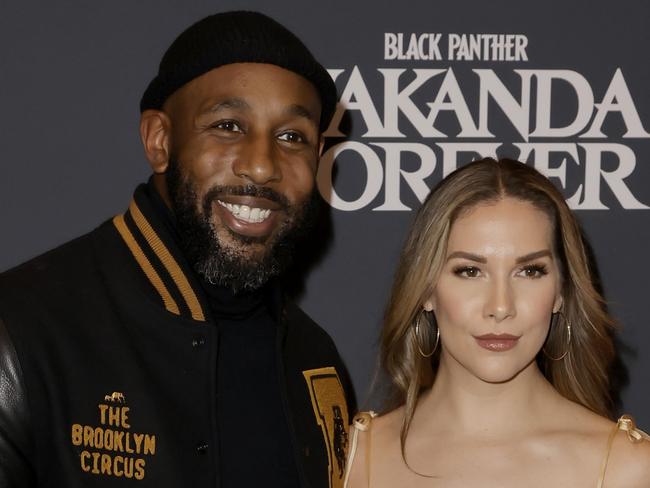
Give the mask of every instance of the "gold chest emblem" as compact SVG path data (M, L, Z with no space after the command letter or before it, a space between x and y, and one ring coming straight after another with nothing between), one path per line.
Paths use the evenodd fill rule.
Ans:
M344 391L335 367L324 367L303 372L310 394L316 421L321 428L326 446L328 458L329 478L329 488L342 488L345 470L345 464L348 441L348 434L349 416Z
M121 392L115 391L104 396L104 402L97 404L97 424L89 425L78 423L71 424L71 442L79 457L79 466L82 471L89 474L104 477L130 478L141 480L146 477L147 462L152 460L156 453L156 435L152 434L139 432L131 427L131 409L126 402L126 396Z

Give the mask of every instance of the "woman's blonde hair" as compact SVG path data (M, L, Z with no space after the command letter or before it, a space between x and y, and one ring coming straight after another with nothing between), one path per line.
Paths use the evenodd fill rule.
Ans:
M507 196L531 203L550 217L554 233L555 249L562 277L562 318L551 327L545 347L546 352L567 350L566 320L570 322L572 335L567 354L560 360L551 360L540 352L536 360L546 377L559 393L601 415L612 418L613 407L609 390L608 373L615 354L612 331L614 324L607 312L603 298L594 287L593 278L579 225L562 195L549 180L534 169L518 161L503 159L498 161L488 158L467 164L443 179L431 193L417 213L400 258L381 333L380 362L391 381L391 392L386 410L405 405L401 433L402 452L420 391L432 385L437 369L440 347L432 358L424 358L418 348L431 351L436 343L435 335L425 336L420 326L419 347L414 329L415 322L420 319L424 302L430 297L446 257L449 234L454 221L464 212L481 203L495 203Z

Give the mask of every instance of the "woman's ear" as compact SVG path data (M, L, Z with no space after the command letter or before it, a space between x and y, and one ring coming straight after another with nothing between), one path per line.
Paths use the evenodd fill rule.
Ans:
M564 301L563 296L559 293L558 293L554 302L553 309L553 313L555 313L559 312L562 308Z
M171 126L171 122L167 114L159 110L146 110L141 114L140 129L140 133L145 153L154 174L162 174L166 172L169 164L169 145Z

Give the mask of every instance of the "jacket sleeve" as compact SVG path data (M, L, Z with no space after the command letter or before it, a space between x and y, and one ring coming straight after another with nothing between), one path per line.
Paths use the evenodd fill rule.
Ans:
M34 447L32 433L30 429L28 412L21 369L16 351L3 321L0 318L0 488L32 488L36 486L35 477L32 465Z

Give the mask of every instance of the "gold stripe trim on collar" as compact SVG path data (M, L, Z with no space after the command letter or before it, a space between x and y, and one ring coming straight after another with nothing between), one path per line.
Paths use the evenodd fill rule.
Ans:
M135 239L125 223L123 215L118 215L113 218L113 222L118 231L130 250L139 265L149 280L158 292L162 299L166 309L176 315L180 315L179 307L165 286L161 278L155 270Z
M134 220L137 226L149 244L169 273L178 288L186 303L194 320L205 321L205 316L198 299L187 278L169 251L149 223L136 204L132 199L129 209Z

